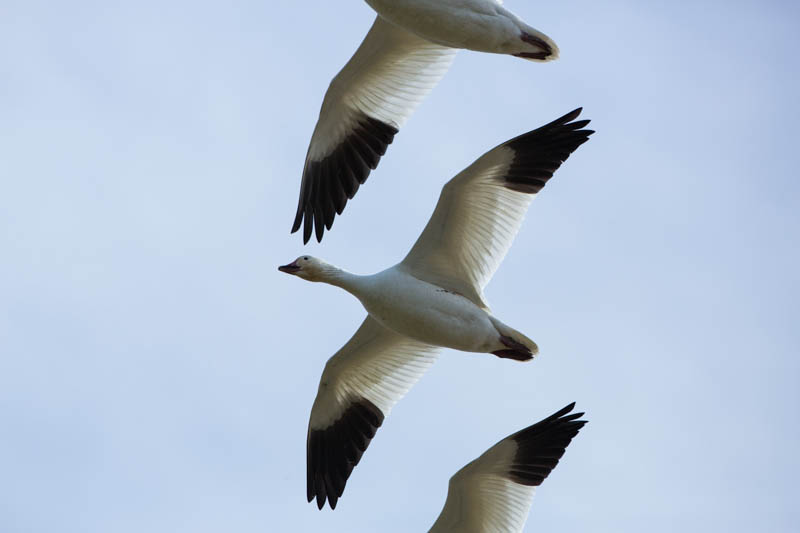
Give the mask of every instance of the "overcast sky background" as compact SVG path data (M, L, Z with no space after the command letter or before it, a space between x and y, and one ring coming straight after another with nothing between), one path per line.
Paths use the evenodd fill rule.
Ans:
M526 531L661 532L796 532L800 526L797 487L800 465L798 326L800 287L798 158L800 3L788 1L609 2L508 0L506 5L559 43L563 58L549 65L461 51L451 70L401 131L382 162L319 246L290 235L304 157L325 89L365 35L375 14L362 2L154 2L3 0L0 9L0 532L426 532L442 508L449 477L495 442L575 400L590 420L535 498ZM291 278L275 268L307 252L357 273L377 272L401 259L427 221L444 183L486 150L582 105L598 133L572 156L533 204L515 244L486 292L496 315L538 342L542 356L529 364L449 351L393 411L352 476L335 512L305 502L305 441L308 416L325 361L354 333L365 313L356 300L339 289Z

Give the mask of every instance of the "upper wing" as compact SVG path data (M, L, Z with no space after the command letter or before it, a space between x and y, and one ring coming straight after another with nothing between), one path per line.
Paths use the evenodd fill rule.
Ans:
M568 445L586 422L577 419L584 413L566 415L575 407L573 403L545 419L502 440L478 458L457 472L450 480L447 498L443 510L432 528L431 533L457 532L464 533L506 533L521 532L528 515L535 488L540 485L558 463Z
M385 328L368 315L356 334L327 362L321 379L317 396L312 407L307 440L307 496L309 503L316 496L318 508L322 508L327 497L332 510L343 492L347 479L393 406L427 370L436 358L438 347L417 342Z
M360 185L365 182L371 170L375 168L399 129L418 104L438 82L448 69L456 50L432 43L398 27L378 16L356 53L332 81L324 98L319 119L310 142L304 168L298 207L292 231L297 231L305 218L303 235L304 243L308 241L315 225L317 241L321 240L325 228L330 229L336 214L341 214L348 199L352 199Z
M455 291L469 298L478 305L486 307L481 292L491 278L510 247L520 227L530 202L570 154L586 141L593 131L580 129L589 124L588 120L573 121L581 112L580 108L549 124L515 138L489 151L447 183L443 189L432 217L415 244L401 263L401 267L416 277Z

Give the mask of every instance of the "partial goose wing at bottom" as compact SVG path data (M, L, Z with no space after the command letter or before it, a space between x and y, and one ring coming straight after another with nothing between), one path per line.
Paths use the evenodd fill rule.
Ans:
M417 342L385 328L368 316L355 334L327 363L321 378L318 393L311 411L307 442L307 497L309 502L316 498L318 507L322 508L327 500L333 510L344 489L348 478L393 405L404 396L435 361L438 351L437 347Z
M561 165L594 131L582 129L590 122L586 120L575 121L582 109L576 110L542 127L519 136L489 151L447 183L443 189L433 215L415 244L399 266L416 277L462 294L481 307L488 307L484 302L482 292L508 251L522 223L529 204Z
M321 241L325 228L330 229L336 214L341 214L348 200L352 198L376 166L401 126L449 68L456 50L432 43L400 28L378 16L356 53L332 81L325 96L318 121L311 139L304 167L298 206L292 232L304 225L303 238L306 243L315 228L317 241Z
M575 407L573 403L545 419L502 440L475 460L464 467L451 478L445 506L429 533L514 533L522 531L529 512L535 490L557 465L566 448L586 422L578 420L584 413L568 414Z

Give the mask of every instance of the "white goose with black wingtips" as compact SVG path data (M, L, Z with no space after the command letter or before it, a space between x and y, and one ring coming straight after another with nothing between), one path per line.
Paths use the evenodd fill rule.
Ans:
M376 166L404 122L447 71L457 50L461 48L484 52L512 55L534 61L549 61L558 58L558 48L550 38L527 24L495 0L366 0L379 15L356 53L330 83L309 146L304 166L298 206L292 232L299 230L302 224L304 244L314 232L320 242L325 231L331 228L336 215L341 213Z
M322 508L326 500L334 508L355 465L394 404L408 391L434 361L439 347L494 355L520 361L530 360L539 352L533 340L498 320L490 311L482 292L510 247L530 203L564 161L594 132L584 129L589 120L575 120L581 112L579 108L549 124L508 141L483 155L444 186L432 217L408 255L399 264L371 276L354 275L308 255L278 269L310 281L323 282L343 288L358 298L369 314L353 337L330 359L325 367L310 417L307 447L307 496Z

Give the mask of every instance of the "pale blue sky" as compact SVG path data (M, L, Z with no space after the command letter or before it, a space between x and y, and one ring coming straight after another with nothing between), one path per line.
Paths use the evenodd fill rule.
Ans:
M6 0L0 4L0 514L2 532L106 532L427 531L443 505L449 476L498 440L574 400L590 421L536 497L526 531L659 532L794 532L800 528L796 481L800 473L798 415L800 257L798 253L798 65L800 6L790 1L607 2L507 0L506 5L558 42L563 58L548 65L461 51L448 75L407 123L379 167L319 246L289 235L307 146L326 85L359 44L375 15L364 2L52 2ZM492 146L581 106L598 133L566 163L533 204L514 246L486 292L496 314L540 343L541 357L529 365L450 350L394 410L356 469L335 512L305 503L305 438L308 415L324 363L353 333L365 314L355 299L338 289L289 278L275 267L308 252L358 273L372 273L399 261L424 226L444 182Z

